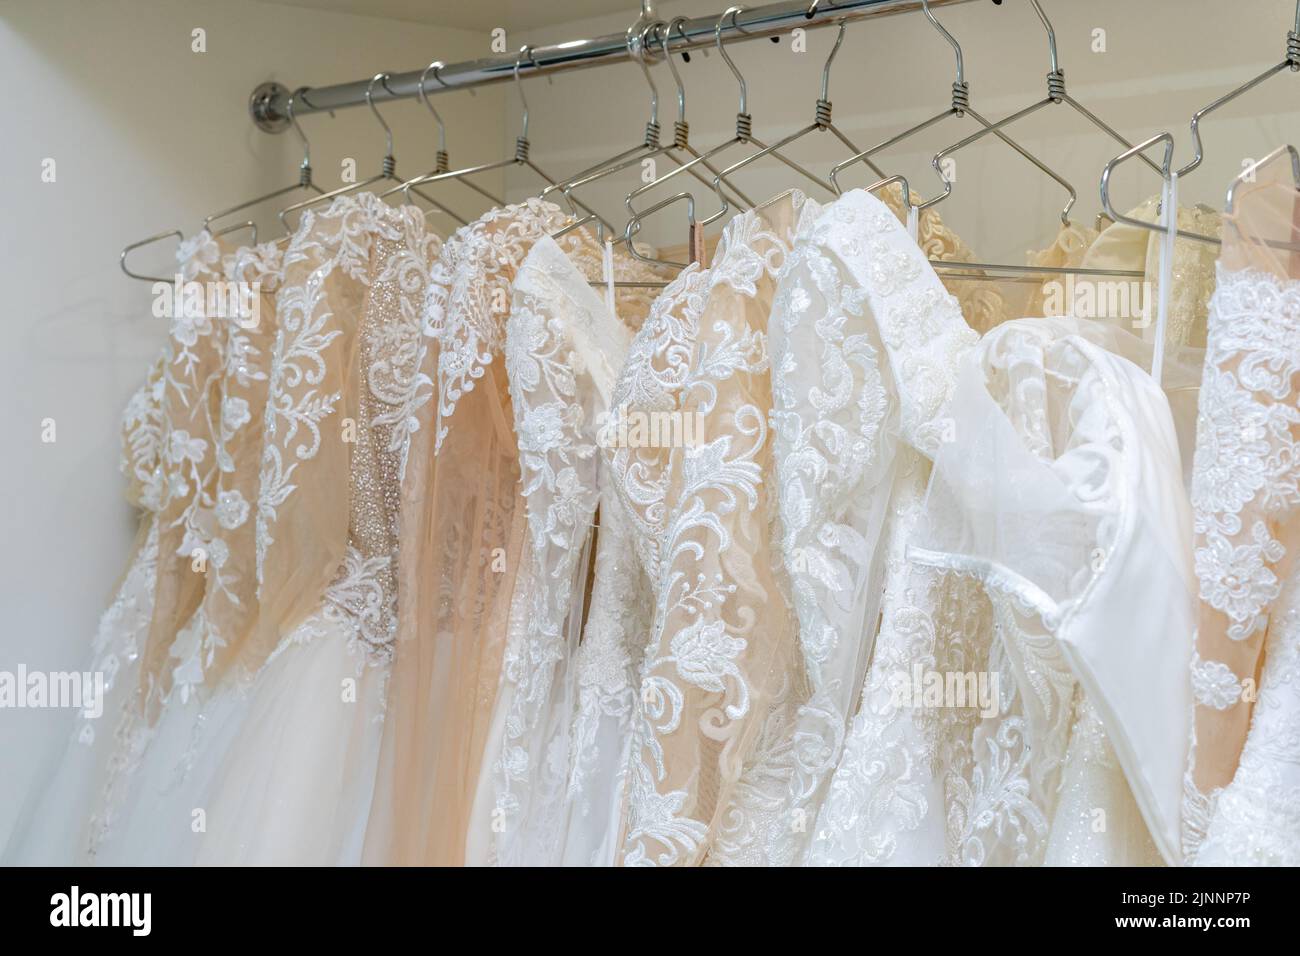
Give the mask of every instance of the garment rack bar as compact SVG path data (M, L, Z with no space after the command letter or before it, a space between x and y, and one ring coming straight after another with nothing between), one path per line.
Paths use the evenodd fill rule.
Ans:
M581 39L531 48L522 60L518 52L448 65L437 72L437 79L426 77L426 95L471 88L511 80L517 67L521 78L632 60L625 32L590 39ZM722 38L727 42L773 36L797 27L809 28L921 10L920 0L843 0L837 3L822 0L809 16L813 0L790 0L746 8L722 25ZM370 77L351 82L312 88L294 102L295 116L365 105ZM279 132L288 127L287 104L292 91L277 83L263 83L255 89L249 106L255 125L268 132ZM688 19L683 25L684 37L675 30L671 42L673 52L712 46L720 13ZM373 99L376 103L416 97L424 67L390 75L385 84L373 85ZM932 9L955 5L972 0L930 0ZM656 52L647 44L647 56L654 58Z

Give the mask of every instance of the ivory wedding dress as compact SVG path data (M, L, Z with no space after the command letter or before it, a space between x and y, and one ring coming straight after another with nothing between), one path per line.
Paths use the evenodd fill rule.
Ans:
M180 469L189 465L191 475L208 458L209 442L188 432L189 411L212 384L220 347L214 340L226 327L197 310L184 309L171 317L168 340L139 389L129 401L122 418L122 471L127 480L126 496L141 512L140 524L125 574L91 642L91 671L105 675L99 719L80 717L49 781L33 787L4 854L5 864L71 864L85 861L97 843L103 818L95 818L102 790L123 758L118 741L127 739L141 719L141 656L148 640L158 586L159 544L164 506L180 513L203 489ZM222 248L211 235L203 231L183 242L177 252L177 271L187 283L220 276ZM196 424L206 428L207 416L199 416Z
M989 384L1008 391L998 412L1037 454L1048 455L1059 431L1044 383L1055 380L1039 359L1000 355L1007 343L1048 335L1054 324L1033 319L998 328L972 353L972 337L955 312L948 312L954 347L941 362L908 351L896 334L887 353L898 367L924 369L921 382L935 389L925 418L931 433L907 450L917 456L903 465L885 538L884 607L865 689L814 832L810 862L818 864L1061 862L1070 859L1117 863L1154 861L1143 821L1133 810L1123 775L1113 758L1100 774L1092 770L1110 751L1090 692L1076 691L1071 666L1084 673L1089 662L1055 643L1056 623L1035 626L1023 595L1010 599L959 560L940 574L918 559L916 545L940 518L960 522L961 513L951 501L944 516L936 487L963 478L960 467L973 467L989 426L969 417L976 394L953 400L952 410L939 414L959 368L999 370ZM931 671L947 676L997 678L990 714L970 702L927 702L918 679ZM895 278L891 286L919 304L925 281L938 284L927 265L895 237L894 261L876 273ZM1086 845L1078 808L1110 792L1110 843ZM957 505L980 508L985 522L997 515L999 483L957 499ZM1055 556L1081 581L1089 573L1089 551L1081 540ZM925 498L930 451L949 457L955 477L935 476ZM1165 670L1164 701L1176 709L1177 657ZM1165 846L1170 832L1169 772L1160 777ZM1176 447L1154 472L1178 481ZM1080 531L1064 511L1057 532L1064 542ZM1169 519L1163 539L1176 556L1176 516ZM910 326L928 321L914 303ZM1025 561L1038 546L1022 541ZM878 251L863 263L890 261ZM1166 722L1164 743L1177 735ZM916 343L943 342L940 334Z
M241 331L236 323L212 321L223 333L225 363L210 402L215 468L197 492L207 495L186 522L185 548L200 548L208 558L200 604L166 649L160 680L140 679L157 713L148 721L138 699L125 701L114 753L97 781L88 852L99 863L343 863L357 861L374 778L392 637L398 464L408 431L401 405L410 397L423 280L439 247L415 208L392 209L368 193L336 199L327 210L305 216L281 260L269 246L233 257L227 274L251 281L279 279L271 328ZM172 457L192 475L200 447L191 434ZM314 603L300 590L282 593L282 587L317 588ZM253 609L231 600L252 593ZM254 419L260 384L264 416ZM256 511L243 489L256 487ZM234 628L212 627L208 614Z
M599 444L610 439L610 396L633 333L595 292L575 261L594 243L585 233L570 233L564 247L547 236L536 241L516 275L505 348L529 537L515 590L491 736L485 749L468 839L467 862L506 865L558 865L568 860L590 864L608 857L617 820L612 778L625 754L617 725L605 734L585 723L627 714L628 675L591 672L597 654L620 655L621 645L592 648L617 637L602 629L586 630L587 653L579 655L588 580L592 582L592 615L634 615L631 594L610 594L606 578L617 575L622 528L607 521L601 527L601 563L590 565L594 518L608 490ZM581 699L583 689L599 694L599 681L613 679L615 695L604 702ZM584 740L591 751L580 757L575 740ZM582 813L570 815L569 804L582 800ZM622 659L610 659L609 667L627 671ZM607 515L614 502L606 500L601 510ZM641 267L642 281L656 275Z
M1193 750L1187 773L1184 834L1188 856L1199 865L1300 865L1300 567L1294 559L1300 538L1300 269L1294 257L1267 244L1294 241L1296 186L1283 162L1238 187L1235 212L1229 217L1210 316L1192 487L1196 535L1195 566L1199 581L1200 609L1191 674L1195 703Z
M393 676L376 797L366 836L365 860L381 864L462 865L480 771L492 725L514 595L530 537L519 487L520 465L504 352L514 278L533 245L569 222L557 207L536 199L494 210L450 236L432 267L414 360L418 370L407 422L412 438L401 482L398 622Z

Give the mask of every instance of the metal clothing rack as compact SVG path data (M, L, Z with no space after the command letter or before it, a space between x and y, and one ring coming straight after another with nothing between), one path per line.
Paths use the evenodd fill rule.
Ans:
M592 66L633 61L625 31L591 39L581 39L543 46L522 48L520 52L447 65L437 71L437 83L427 84L427 69L391 74L381 88L371 90L374 103L418 97L423 77L427 94L467 89L510 80L515 76L547 75ZM776 36L796 27L818 27L921 10L920 0L845 0L812 4L811 0L788 0L740 10L721 27L724 42ZM295 117L367 104L367 86L373 86L371 77L350 82L300 90L292 108ZM249 109L256 126L267 132L281 132L289 127L289 101L294 92L277 82L261 83L250 96ZM684 20L681 33L673 32L673 53L713 46L721 13ZM655 19L651 2L643 0L642 20L648 23ZM930 0L933 8L965 3L971 0ZM654 57L653 43L647 43L646 54Z

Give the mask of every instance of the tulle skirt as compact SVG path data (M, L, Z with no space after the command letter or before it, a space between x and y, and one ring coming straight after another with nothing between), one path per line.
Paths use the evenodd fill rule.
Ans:
M358 865L377 769L388 665L371 661L354 635L354 620L332 608L323 608L288 635L265 665L250 680L229 682L212 690L177 684L153 727L146 726L130 693L138 680L138 647L148 620L148 607L140 614L104 618L97 644L117 649L120 664L105 695L105 709L92 734L77 733L51 778L29 804L5 854L5 863L23 865ZM178 646L196 642L199 618L180 633ZM139 575L127 574L123 594Z

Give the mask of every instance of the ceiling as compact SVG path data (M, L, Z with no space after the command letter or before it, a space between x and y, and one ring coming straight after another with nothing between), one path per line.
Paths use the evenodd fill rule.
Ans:
M617 12L638 12L639 0L511 0L262 0L287 5L344 13L419 22L469 30L487 31L499 26L510 30L523 30Z

